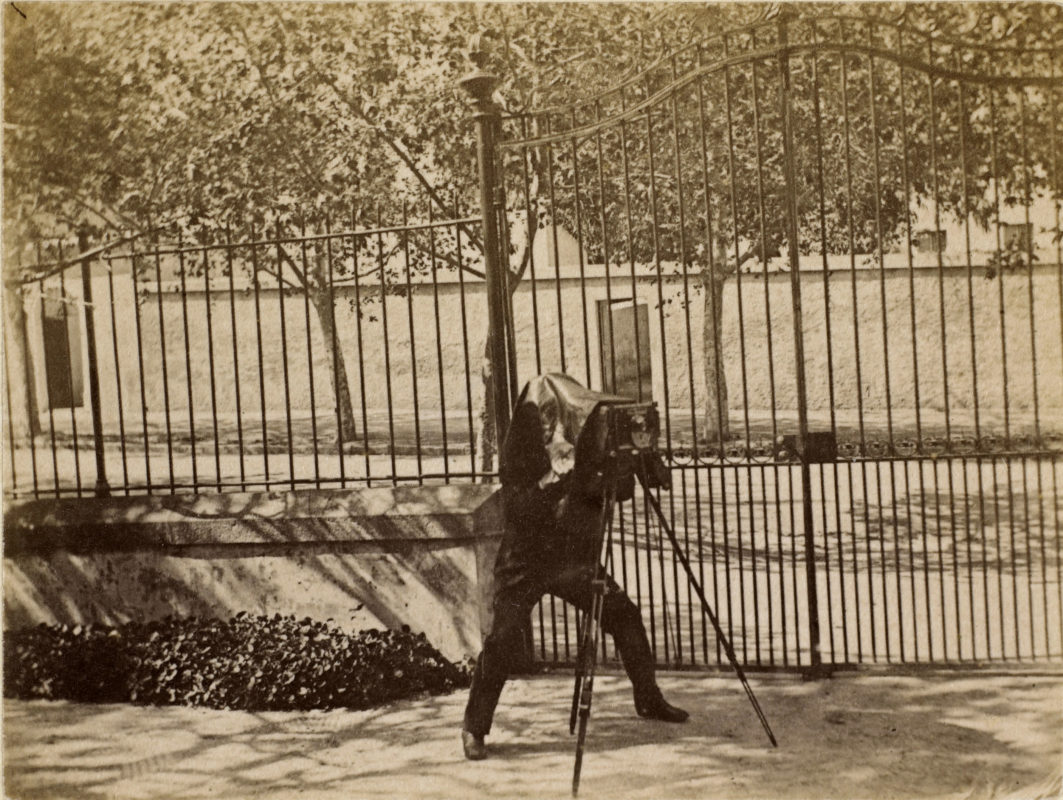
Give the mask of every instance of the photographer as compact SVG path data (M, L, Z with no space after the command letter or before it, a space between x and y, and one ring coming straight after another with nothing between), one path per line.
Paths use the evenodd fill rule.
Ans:
M633 490L633 474L606 474L608 434L604 406L624 399L589 391L565 375L545 375L531 380L520 395L503 447L500 471L504 516L504 534L495 567L494 623L475 666L462 732L465 757L475 760L486 758L485 740L503 687L522 650L522 631L534 606L544 594L550 593L584 610L590 607L597 556L593 536L601 525L608 485L618 486L618 500L629 499ZM613 637L633 688L636 712L642 717L672 722L686 721L688 713L667 703L656 683L653 656L638 608L611 577L607 576L601 628Z

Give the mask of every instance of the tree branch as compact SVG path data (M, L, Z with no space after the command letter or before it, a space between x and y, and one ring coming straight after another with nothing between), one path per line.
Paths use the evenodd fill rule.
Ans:
M251 42L246 30L239 20L235 20L231 23L235 26L244 42L252 62L258 73L259 82L264 89L275 113L282 118L286 115L286 110L282 108L273 89L272 84L267 77L265 67L261 60L255 57L257 50ZM294 156L305 178L319 191L328 191L303 157L303 144L293 140L286 125L280 125L282 134L291 152Z
M378 123L372 120L362 105L349 96L339 88L334 77L329 75L312 60L308 59L307 63L321 81L332 90L335 96L361 120L392 150L412 173L434 203L440 208L443 213L452 217L457 217L456 209L449 208L413 158L399 141L385 132ZM477 233L463 222L462 227L474 247L483 252L483 243ZM276 8L272 8L281 26L288 32L287 24Z

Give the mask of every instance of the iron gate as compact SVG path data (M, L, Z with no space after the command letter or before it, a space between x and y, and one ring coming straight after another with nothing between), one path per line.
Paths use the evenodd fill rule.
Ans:
M492 77L479 71L465 82L478 105L496 408L503 421L521 378L561 370L594 387L621 386L660 405L674 489L662 499L739 656L747 667L816 669L855 664L1058 660L1061 654L1060 459L1063 426L1063 270L1060 265L1059 51L976 47L873 19L836 16L797 19L786 14L673 52L607 93L562 107L503 117L491 101ZM721 650L643 502L632 502L618 519L612 571L641 607L659 663L672 667L720 666ZM567 661L574 655L575 614L557 600L545 599L533 624L536 652L543 661ZM611 335L621 319L631 335Z

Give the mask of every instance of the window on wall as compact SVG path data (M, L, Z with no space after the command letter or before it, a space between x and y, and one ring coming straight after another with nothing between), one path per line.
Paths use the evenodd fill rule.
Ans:
M601 378L603 391L640 401L649 401L652 397L652 369L650 351L648 307L645 303L634 304L630 298L622 300L598 300L597 306L600 352Z
M1005 250L1018 250L1025 251L1031 248L1033 233L1033 227L1032 223L1020 223L1014 224L1004 223L1002 227L1003 246Z
M42 325L47 394L47 401L51 408L71 408L83 405L83 375L81 355L81 323L77 306L61 299L46 299L42 313Z
M944 252L947 245L947 238L946 231L942 230L931 230L927 229L918 231L915 236L915 245L918 252L931 253Z

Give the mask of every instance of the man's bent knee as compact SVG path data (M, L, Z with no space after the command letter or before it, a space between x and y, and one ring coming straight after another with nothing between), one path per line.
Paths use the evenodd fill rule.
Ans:
M615 595L607 598L603 609L602 626L605 632L612 635L620 630L643 626L641 614L638 607L625 595Z

